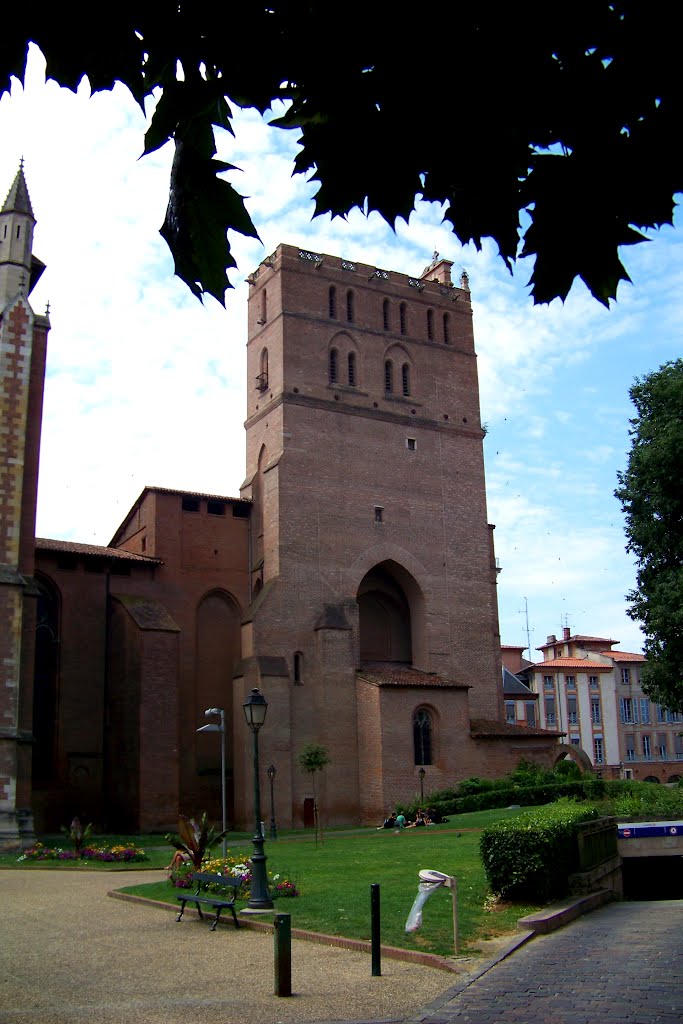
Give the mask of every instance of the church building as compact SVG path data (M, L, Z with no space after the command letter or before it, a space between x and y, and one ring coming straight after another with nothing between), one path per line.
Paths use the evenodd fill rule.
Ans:
M493 777L510 771L523 756L551 766L557 756L557 733L505 723L492 527L487 521L481 422L469 281L465 272L454 285L449 261L437 256L417 277L282 244L249 277L246 475L239 498L146 487L106 547L33 538L47 318L33 315L26 296L41 266L31 254L32 212L21 168L0 216L0 233L11 239L0 252L1 397L0 472L0 591L1 693L0 844L65 823L76 815L110 829L154 831L172 827L179 812L220 814L220 736L198 731L209 707L225 711L229 822L244 828L252 817L252 744L241 706L254 686L268 699L268 713L260 735L261 766L274 765L277 824L285 829L312 823L312 779L298 768L299 753L310 743L324 746L331 761L316 781L320 810L328 824L378 823L396 802L425 793L473 775ZM24 248L10 247L17 228Z

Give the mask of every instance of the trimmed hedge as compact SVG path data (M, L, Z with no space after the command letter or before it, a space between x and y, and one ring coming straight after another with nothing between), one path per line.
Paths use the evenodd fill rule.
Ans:
M580 823L599 817L598 811L593 807L563 801L510 819L498 821L483 830L480 842L480 851L490 888L495 894L514 899L540 901L563 897L568 891L568 876L579 869L577 834Z
M523 806L536 806L550 803L562 797L572 797L576 799L603 799L606 795L610 784L604 780L591 778L578 781L548 782L538 785L526 785L510 784L509 780L502 780L505 784L499 784L469 795L460 795L465 784L457 789L443 790L431 795L424 801L428 806L437 810L445 817L455 814L497 808L507 807L514 803ZM410 807L407 811L414 813L415 807Z

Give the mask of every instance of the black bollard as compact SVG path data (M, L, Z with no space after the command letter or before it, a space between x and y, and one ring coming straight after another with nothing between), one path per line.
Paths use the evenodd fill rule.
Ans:
M274 916L274 979L275 983L274 992L276 996L288 997L292 995L291 978L291 914L277 913Z
M380 885L374 882L371 886L371 943L372 965L371 976L376 977L381 976L381 957L380 934Z

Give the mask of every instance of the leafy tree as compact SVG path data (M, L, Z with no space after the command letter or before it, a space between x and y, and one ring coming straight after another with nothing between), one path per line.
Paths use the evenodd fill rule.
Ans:
M343 216L354 208L378 212L390 223L410 215L417 195L445 205L445 217L462 243L492 237L509 268L519 255L536 257L531 284L536 303L566 296L576 276L606 305L627 275L617 248L644 240L639 230L672 223L673 194L683 188L679 135L683 104L679 57L683 12L681 5L620 0L576 0L571 4L474 4L418 14L350 0L335 6L324 0L247 0L240 4L175 3L138 4L124 1L101 9L49 6L37 15L29 6L17 7L3 20L0 93L8 88L11 75L23 77L28 42L35 41L47 59L47 75L73 90L86 75L94 92L123 82L143 108L146 99L158 99L143 144L147 154L173 139L175 149L168 208L162 232L171 249L177 273L198 297L207 291L222 302L233 262L226 231L257 237L241 195L220 175L231 166L215 158L214 127L230 131L233 106L267 111L278 100L285 105L275 125L298 132L301 145L294 168L319 182L314 212Z
M642 671L643 690L669 710L683 711L683 360L679 358L636 381L629 393L638 413L631 421L632 444L626 471L618 474L619 487L615 492L626 518L627 550L636 556L638 586L627 595L630 617L642 624L646 636L644 652L648 660Z
M311 775L313 792L314 812L315 836L317 844L319 833L321 845L324 841L322 829L319 818L315 781L316 774L324 769L331 761L326 748L320 745L309 744L304 747L299 755L298 762L301 770Z

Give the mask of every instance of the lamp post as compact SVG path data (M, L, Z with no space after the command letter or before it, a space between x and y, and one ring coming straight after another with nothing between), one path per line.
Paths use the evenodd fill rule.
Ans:
M251 858L252 869L251 890L247 910L260 911L273 909L273 903L268 892L266 868L266 857L264 853L264 840L261 823L258 740L258 733L265 720L268 705L266 699L257 688L253 688L243 705L246 722L253 734L254 807L255 817L255 833L253 839L254 852Z
M421 807L424 802L424 780L426 773L424 767L420 767L418 774L420 779L420 801Z
M274 782L276 774L276 767L271 764L267 770L267 774L270 784L271 811L270 826L270 840L277 840L276 822L275 818L274 799Z
M219 732L221 735L221 789L222 811L222 831L225 833L227 828L226 781L226 762L225 739L225 713L223 708L210 708L205 711L205 717L220 716L220 725L215 723L210 723L199 728L196 732ZM227 836L223 834L222 849L223 861L227 856Z

